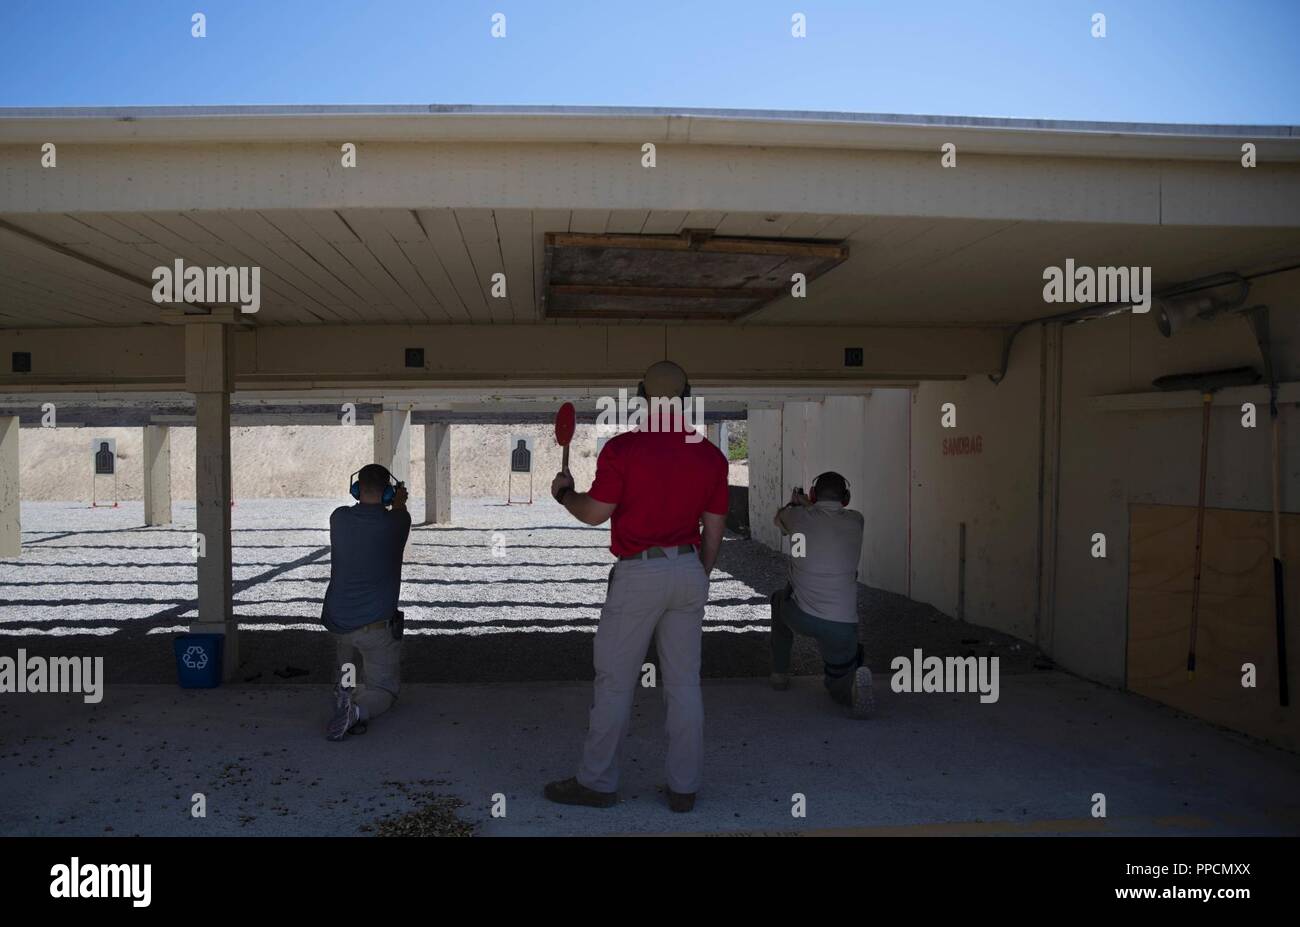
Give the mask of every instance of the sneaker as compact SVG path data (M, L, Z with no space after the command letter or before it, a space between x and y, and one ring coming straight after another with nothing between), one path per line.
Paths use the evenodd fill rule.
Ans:
M772 672L769 677L769 682L772 688L777 691L787 691L790 685L790 675L787 673L780 673Z
M544 789L544 796L551 801L563 804L606 808L615 805L618 799L616 792L602 792L591 789L578 782L574 776L568 779L555 781L547 784Z
M326 733L327 740L336 742L344 740L349 730L359 721L359 708L352 703L353 693L350 689L336 690L336 702L335 711L327 726Z
M696 793L680 793L673 791L670 787L665 787L668 805L671 811L678 813L684 813L692 811L695 805Z
M874 710L874 695L872 685L872 677L869 669L865 665L859 667L855 672L851 692L851 713L854 718L861 719L868 718Z

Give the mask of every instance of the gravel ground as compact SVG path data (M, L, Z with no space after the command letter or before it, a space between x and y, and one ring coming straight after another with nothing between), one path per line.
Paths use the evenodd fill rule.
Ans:
M407 623L402 679L411 682L490 682L591 679L591 645L610 563L607 529L584 527L563 516L548 499L526 507L479 499L456 499L451 527L415 527L403 575L402 604ZM144 528L140 503L94 510L78 503L26 502L22 505L24 556L0 561L0 639L5 653L23 647L32 655L103 655L108 683L175 682L171 637L195 618L196 567L188 546L195 521L193 503L178 502L173 526ZM317 622L329 571L328 517L338 500L254 500L238 501L233 511L235 610L242 631L240 680L262 684L327 682L333 661L332 643ZM709 677L741 677L767 674L767 595L785 582L781 556L747 539L727 537L715 572L705 622L703 673ZM860 586L861 633L872 669L885 671L893 657L920 647L928 654L1000 655L1003 673L1025 671L1033 666L1032 648L1002 634L952 620L926 605ZM794 672L817 673L821 664L810 641L796 642Z

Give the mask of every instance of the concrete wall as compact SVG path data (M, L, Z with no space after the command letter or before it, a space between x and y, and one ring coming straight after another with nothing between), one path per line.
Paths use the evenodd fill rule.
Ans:
M858 578L865 584L928 602L951 615L958 609L958 530L966 522L967 544L965 613L968 620L1032 639L1037 591L1039 336L1034 330L1018 339L1008 377L996 388L987 378L923 384L916 390L877 389L867 397L830 397L822 403L785 403L777 436L777 414L750 410L751 519L756 539L779 550L776 530L763 527L796 485L806 489L820 472L834 469L844 474L854 487L851 507L865 514L866 530ZM969 455L944 454L944 438L980 436L983 452ZM941 428L939 407L947 401L957 404L957 428Z
M1090 678L1116 684L1124 682L1127 628L1129 504L1138 503L1194 506L1197 502L1201 417L1198 407L1130 412L1098 410L1090 397L1116 393L1149 391L1156 376L1247 365L1263 370L1258 351L1245 320L1224 318L1186 330L1167 340L1159 335L1150 316L1123 316L1064 329L1062 398L1061 483L1056 572L1057 594L1049 627L1051 651L1061 665ZM1242 428L1240 406L1214 406L1211 417L1206 506L1271 511L1271 434L1261 389L1256 429ZM1252 302L1270 304L1280 380L1300 379L1300 275L1292 274L1258 280L1251 293ZM1296 511L1300 498L1300 416L1294 403L1280 407L1283 511ZM1095 531L1106 533L1108 557L1103 560L1090 556L1090 538Z
M1063 328L1061 353L1060 476L1054 562L1045 564L1046 575L1054 571L1055 592L1042 615L1041 645L1063 668L1109 684L1124 684L1127 631L1129 504L1195 505L1199 472L1200 410L1194 407L1138 411L1104 411L1094 398L1110 394L1152 392L1152 380L1163 375L1247 365L1263 369L1252 334L1243 318L1226 318L1188 328L1168 340L1159 335L1151 315L1124 315ZM911 596L953 615L958 607L958 524L967 523L965 618L1034 641L1038 583L1039 480L1043 381L1042 330L1034 327L1018 338L1005 380L997 387L982 377L947 383L923 383L916 391L911 428ZM1242 428L1239 404L1213 407L1206 505L1260 511L1271 509L1270 436L1264 389L1258 390L1258 428ZM1300 273L1258 279L1251 293L1252 303L1270 304L1279 380L1300 380ZM1281 408L1283 511L1295 511L1300 503L1300 413L1293 402ZM944 438L981 437L980 453L944 454ZM957 405L957 428L940 428L940 406L946 401ZM1107 558L1091 557L1092 536L1099 531L1107 537ZM906 445L900 428L878 430Z
M861 480L854 483L854 504L865 516L865 532L863 558L859 576L863 584L899 594L909 594L909 491L908 438L913 402L913 391L902 389L879 389L871 392L864 404Z
M960 381L923 383L918 387L911 421L911 597L956 616L959 605L959 535L961 523L966 525L964 619L1032 640L1036 599L1038 507L1040 331L1031 328L1016 340L1005 379L996 386L985 376ZM955 428L942 427L941 410L945 403L955 404ZM979 452L959 453L975 444L978 439ZM951 442L967 440L966 449Z
M1103 410L1096 396L1153 391L1152 381L1162 375L1247 365L1263 369L1253 337L1243 318L1226 318L1188 328L1168 340L1158 335L1152 315L1123 315L1061 329L1059 484L1053 550L1040 544L1041 519L1052 520L1040 507L1040 471L1044 457L1043 423L1050 420L1052 355L1041 328L1026 329L1016 341L1005 378L997 386L985 377L922 384L915 390L874 390L868 398L836 397L821 403L788 403L781 412L751 413L751 486L751 514L757 540L779 548L775 531L764 526L795 485L807 486L823 469L839 469L854 483L853 507L864 513L867 527L859 579L867 585L909 595L954 616L959 611L959 530L966 524L964 616L966 620L1037 642L1064 668L1109 684L1124 685L1127 636L1129 504L1195 505L1199 471L1200 411L1195 407L1134 411ZM1258 428L1242 428L1239 404L1216 406L1212 414L1207 505L1267 512L1271 507L1270 438L1265 389L1258 389ZM1290 273L1256 281L1251 301L1270 305L1280 380L1300 380L1300 274ZM1300 412L1293 402L1282 407L1283 511L1296 511L1300 503ZM1092 538L1098 531L1107 537L1107 557L1092 557ZM942 405L955 404L956 428L942 428ZM1040 576L1050 592L1039 615Z
M830 469L842 473L850 482L853 494L850 507L863 513L866 523L858 580L868 585L900 593L906 591L907 535L907 504L906 435L911 393L906 389L875 390L868 396L831 396L823 402L791 402L776 410L749 409L749 468L751 529L754 539L776 550L786 549L778 530L770 523L775 510L785 504L795 486L808 490L817 475Z

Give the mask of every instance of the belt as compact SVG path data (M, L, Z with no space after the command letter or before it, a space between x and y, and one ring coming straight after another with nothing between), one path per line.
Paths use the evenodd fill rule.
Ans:
M373 629L385 628L388 626L390 619L383 619L378 621L372 622L357 629L361 631L365 631Z
M639 553L626 556L620 556L618 559L622 561L627 560L644 560L669 557L669 555L665 549L661 547L652 547ZM684 554L693 552L697 549L695 545L684 544L678 546L675 551L679 554Z

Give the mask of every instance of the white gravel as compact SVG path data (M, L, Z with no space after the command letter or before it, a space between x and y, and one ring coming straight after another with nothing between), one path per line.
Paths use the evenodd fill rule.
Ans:
M607 529L579 526L546 497L530 505L503 505L499 500L454 499L452 526L415 527L403 575L402 600L409 635L481 635L508 632L552 633L595 630L610 564ZM95 510L76 502L23 502L22 558L0 560L0 636L141 633L181 630L194 616L196 565L189 548L194 522L193 502L176 502L173 526L145 529L140 502ZM242 630L320 629L317 620L329 573L328 516L342 499L240 499L233 510L234 609ZM716 570L705 620L709 632L765 632L768 609L765 592ZM423 512L422 500L412 500L412 511Z

